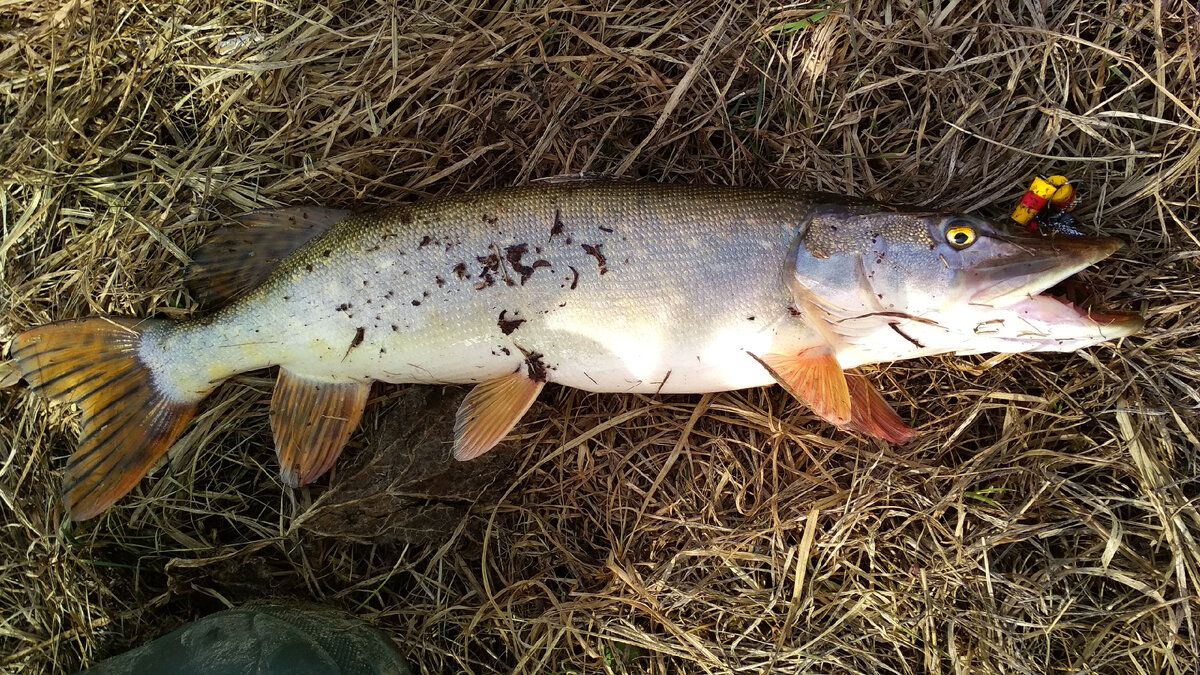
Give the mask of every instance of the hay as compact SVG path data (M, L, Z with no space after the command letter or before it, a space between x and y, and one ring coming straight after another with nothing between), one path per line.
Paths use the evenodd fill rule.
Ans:
M34 323L94 313L188 315L193 305L179 283L186 255L224 216L261 206L312 203L364 209L419 197L582 171L661 180L791 186L1002 215L1035 173L1061 170L1080 180L1085 223L1132 245L1091 275L1106 305L1147 312L1145 334L1075 355L929 359L889 365L869 373L923 433L913 445L895 449L829 429L774 388L698 397L595 396L551 387L521 428L504 489L427 545L315 534L296 525L329 483L294 492L278 483L266 426L270 374L250 373L218 391L167 463L104 519L67 527L57 477L76 441L74 413L9 387L0 394L0 670L27 672L68 670L129 648L202 614L249 600L303 598L345 608L387 631L425 672L1019 672L1192 672L1199 666L1197 456L1200 171L1200 16L1189 2L846 3L785 6L528 3L272 3L210 1L176 3L11 2L0 16L0 260L3 282L0 345ZM401 390L380 387L356 444L367 443Z

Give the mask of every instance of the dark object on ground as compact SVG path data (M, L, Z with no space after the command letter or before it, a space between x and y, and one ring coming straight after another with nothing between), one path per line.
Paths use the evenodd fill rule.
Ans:
M336 611L280 605L258 605L218 612L193 622L144 646L100 663L84 672L88 675L130 675L146 673L184 673L203 675L410 675L412 671L388 638L355 618Z
M453 533L474 503L494 501L511 483L512 478L497 480L508 471L514 460L513 453L502 451L508 444L502 443L497 450L468 463L453 460L450 451L456 410L467 390L417 386L400 392L394 404L389 405L373 428L364 423L363 437L370 439L368 446L345 457L351 460L333 480L331 486L299 520L298 527L315 534L340 537L360 537L376 543L404 542L418 544L441 541Z

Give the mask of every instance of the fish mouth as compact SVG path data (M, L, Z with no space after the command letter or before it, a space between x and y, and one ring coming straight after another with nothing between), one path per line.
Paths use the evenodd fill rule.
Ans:
M1135 333L1143 327L1144 319L1136 312L1098 311L1077 305L1055 287L1079 272L1112 255L1124 245L1121 240L1109 237L1017 235L1009 236L992 234L992 238L1007 251L1003 255L983 261L972 267L969 273L970 281L977 290L971 297L970 304L994 308L1003 308L1049 324L1084 324L1097 330L1109 338L1123 337Z

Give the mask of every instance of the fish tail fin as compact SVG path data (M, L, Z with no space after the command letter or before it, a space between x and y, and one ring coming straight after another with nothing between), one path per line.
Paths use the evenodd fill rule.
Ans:
M64 485L65 500L73 520L92 519L130 491L180 436L192 417L202 396L165 391L139 353L145 331L166 321L98 318L54 322L17 335L11 346L11 355L31 389L49 398L78 405L82 409L81 441L68 463Z

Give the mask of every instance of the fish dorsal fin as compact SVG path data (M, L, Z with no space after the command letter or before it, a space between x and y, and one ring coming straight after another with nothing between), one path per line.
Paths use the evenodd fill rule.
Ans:
M457 460L464 461L471 460L488 452L506 436L530 407L546 382L532 379L520 370L508 375L483 382L475 386L460 405L456 415L453 455Z
M276 268L281 260L346 217L347 211L317 207L293 207L276 210L255 211L238 218L240 225L225 227L214 232L195 252L184 280L202 309L213 309L240 297L261 284Z
M333 382L305 377L281 367L271 403L270 422L275 441L282 481L293 487L305 485L317 479L333 466L350 436L360 422L370 391L370 382Z
M905 423L866 378L856 373L845 373L851 400L851 421L844 427L852 430L899 445L906 443L914 437L916 432Z
M807 405L819 416L833 424L841 426L851 422L851 397L845 376L833 352L828 346L810 348L796 354L767 353L761 357L751 355L760 362L785 390Z

